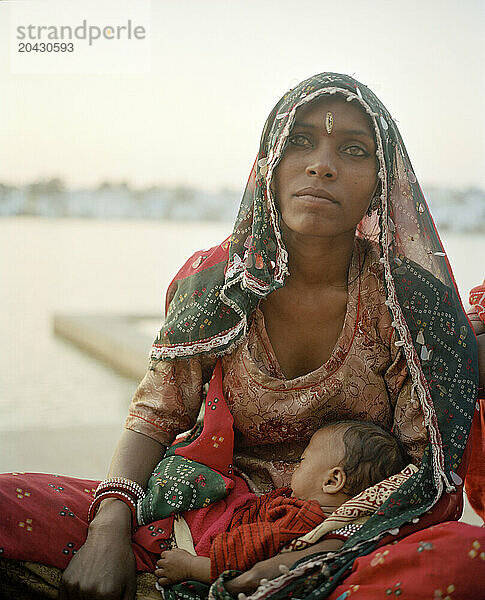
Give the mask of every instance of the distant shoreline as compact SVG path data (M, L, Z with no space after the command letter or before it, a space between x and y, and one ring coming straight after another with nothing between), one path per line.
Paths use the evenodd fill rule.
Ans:
M171 188L156 186L144 189L133 189L127 183L117 184L105 183L94 189L68 189L58 178L17 187L0 184L0 217L24 216L50 218L117 219L123 220L136 219L161 219L169 221L234 222L240 203L241 193L230 190L222 190L214 192L193 189L182 186ZM431 187L425 190L425 196L437 227L442 231L476 233L485 233L485 191L478 188L463 190Z

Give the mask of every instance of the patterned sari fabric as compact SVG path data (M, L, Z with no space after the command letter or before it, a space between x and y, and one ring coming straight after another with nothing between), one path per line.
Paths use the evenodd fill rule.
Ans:
M152 368L156 369L157 362L209 353L223 354L231 352L247 334L251 316L262 298L284 285L288 270L288 257L281 233L278 213L271 185L274 171L285 150L298 108L326 95L339 94L365 111L373 125L377 149L380 208L364 218L358 228L358 236L378 241L387 306L396 338L395 343L405 358L411 384L408 402L422 411L429 441L417 473L408 479L347 543L336 556L310 563L298 576L305 581L305 593L322 598L328 596L357 559L371 553L386 536L407 534L414 528L434 523L428 513L433 508L435 520L443 520L448 505L457 504L451 499L466 472L466 447L476 403L478 378L476 339L462 308L449 263L395 122L371 90L348 76L324 72L301 83L279 101L266 122L258 156L250 176L233 233L226 243L210 251L194 255L192 263L180 271L169 289L166 320L152 349ZM294 582L294 575L283 577L271 594L285 598L286 580Z

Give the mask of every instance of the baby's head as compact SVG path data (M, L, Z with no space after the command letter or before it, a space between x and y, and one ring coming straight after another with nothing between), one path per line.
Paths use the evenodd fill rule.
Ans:
M298 466L292 475L291 486L294 496L304 500L313 499L319 501L322 506L336 507L365 489L400 471L409 463L409 459L401 443L390 433L373 423L347 420L327 424L315 433L303 453Z

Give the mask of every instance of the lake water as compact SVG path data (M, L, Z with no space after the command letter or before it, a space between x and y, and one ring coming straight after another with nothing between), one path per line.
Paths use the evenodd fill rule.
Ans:
M117 374L81 351L53 335L52 317L55 312L76 313L154 314L162 310L164 291L177 269L194 250L216 244L230 234L231 224L215 223L188 223L141 221L48 220L20 217L0 219L0 331L1 335L0 392L0 471L23 470L62 472L78 476L103 477L137 383ZM485 254L485 238L478 236L452 234L442 236L459 286L464 293L484 278L482 258Z
M0 471L20 470L62 472L78 476L103 477L137 383L121 376L68 343L54 336L52 318L55 312L73 313L162 314L164 291L178 268L193 251L216 244L230 234L231 224L132 221L48 220L21 217L0 219L0 331L1 335L0 390Z

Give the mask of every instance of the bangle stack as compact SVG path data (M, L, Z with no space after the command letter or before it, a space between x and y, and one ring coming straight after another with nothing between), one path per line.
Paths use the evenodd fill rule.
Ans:
M94 519L100 503L107 498L115 498L120 500L129 506L132 514L132 525L137 526L137 504L145 497L145 493L141 486L136 482L126 478L119 477L102 480L96 489L94 499L89 508L88 515L88 524Z

